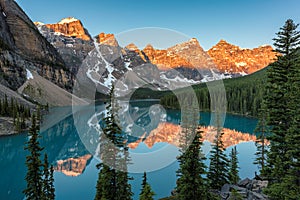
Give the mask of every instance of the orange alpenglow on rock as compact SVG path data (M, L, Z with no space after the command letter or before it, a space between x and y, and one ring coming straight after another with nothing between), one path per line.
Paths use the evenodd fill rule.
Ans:
M116 39L115 38L114 34L110 34L109 32L108 34L101 32L103 33L101 33L98 35L96 37L97 42L100 44L112 46L119 46L119 45Z
M86 167L87 163L92 157L92 155L88 154L81 157L75 158L70 158L65 160L61 160L57 161L56 165L54 168L55 171L59 171L63 173L68 176L78 176L82 174Z
M207 52L217 66L220 72L228 72L228 73L232 72L234 73L243 72L246 74L250 74L255 72L267 66L276 60L278 53L274 52L272 47L269 45L264 45L256 48L250 49L244 49L237 46L231 44L224 40L220 40L217 44L207 51Z
M137 148L139 144L143 142L148 148L152 148L155 143L163 142L171 144L178 147L180 146L180 138L182 130L181 126L166 122L164 123L160 123L156 129L152 130L146 138L146 134L140 137L140 139L132 143L128 144L129 148L133 149ZM230 146L236 145L243 142L253 141L257 140L256 136L248 133L243 133L239 131L233 130L227 128L223 128L224 133L223 138L224 147L226 148ZM214 142L216 135L216 129L211 126L206 127L199 127L203 131L202 138L205 141L212 143ZM268 142L265 143L268 144Z
M196 69L214 69L215 66L212 60L200 45L197 39L193 38L188 41L174 46L167 49L159 50L154 48L152 45L148 44L143 50L143 51L152 63L158 66L159 69L164 70L176 68L181 67Z
M91 37L87 31L83 26L83 25L80 20L77 19L72 17L68 17L68 18L63 19L59 22L55 24L46 24L45 26L50 29L51 29L55 32L65 35L65 36L79 38L83 40L91 40Z

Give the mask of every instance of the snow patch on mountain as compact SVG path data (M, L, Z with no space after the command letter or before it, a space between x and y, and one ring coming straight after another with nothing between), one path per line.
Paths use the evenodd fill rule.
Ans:
M34 78L31 72L27 69L26 68L27 76L27 80L33 79Z
M57 23L60 24L70 23L73 22L77 21L79 20L73 17L70 17L62 19L60 22Z
M87 70L86 74L90 80L92 80L94 83L99 84L108 88L110 88L111 85L116 79L113 75L114 68L112 66L103 56L99 48L99 45L95 39L94 40L94 44L96 48L95 48L97 52L97 57L101 59L102 62L99 60L95 66L89 66L88 70ZM106 71L108 72L107 78L104 79L104 82L102 82L101 83L100 78L102 78L102 75L98 74L100 70L99 66L100 67L102 63L103 61L105 64ZM98 79L94 78L97 77L98 77Z

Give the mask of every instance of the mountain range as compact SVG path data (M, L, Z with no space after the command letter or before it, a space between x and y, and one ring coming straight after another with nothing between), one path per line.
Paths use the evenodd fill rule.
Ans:
M276 59L276 55L271 46L266 45L251 49L244 49L222 40L206 52L195 37L185 42L164 49L158 49L149 44L143 48L139 48L135 44L131 43L124 47L120 46L114 34L106 33L100 33L93 38L81 21L73 17L68 17L54 24L44 24L40 22L33 23L23 10L13 1L0 0L0 29L0 84L18 93L24 98L36 100L40 103L48 103L52 105L65 105L70 103L74 94L86 100L82 101L78 100L78 104L87 103L96 93L107 94L112 82L117 82L117 95L122 96L127 95L138 88L146 85L156 90L172 90L198 83L227 78L232 78L253 73L267 66ZM62 88L65 92L60 91L48 102L49 96L44 95L53 87L52 83ZM58 100L67 95L69 99ZM33 81L36 75L40 81Z

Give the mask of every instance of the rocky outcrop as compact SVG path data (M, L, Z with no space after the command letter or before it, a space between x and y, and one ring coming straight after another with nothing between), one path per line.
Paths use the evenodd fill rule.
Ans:
M38 28L40 32L57 50L62 57L65 63L67 68L74 74L76 74L83 61L86 57L90 51L91 51L95 48L92 40L85 40L79 37L71 37L59 32L56 32L42 23L35 22L37 23L35 23Z
M92 155L88 154L81 157L75 158L71 158L64 160L58 160L55 167L54 168L55 171L59 171L63 173L68 176L77 176L81 175L84 171L87 165L90 161L92 159Z
M150 61L152 63L156 65L161 70L166 70L184 66L185 67L192 67L192 64L187 61L186 59L181 56L177 54L168 52L168 50L163 50L155 49L152 45L148 44L142 51L143 51Z
M226 73L236 73L240 72L241 73L250 74L259 70L267 66L271 63L275 61L277 53L274 52L272 47L269 45L260 46L260 47L252 49L244 49L234 45L230 44L224 40L222 40L206 52L212 58L214 62L217 66L220 71Z
M96 36L96 39L99 44L113 46L119 46L119 45L116 39L115 38L114 34L107 34L102 32L101 34L100 32L100 34Z
M145 53L140 50L134 43L132 43L128 44L125 48L125 50L127 50L132 51L138 54L145 62L149 61L149 59L145 54Z
M242 180L236 185L225 184L222 188L219 194L222 200L236 199L251 200L268 200L268 197L262 193L263 189L267 187L268 185L268 181L254 179L252 180L247 178L243 180Z
M79 38L83 40L91 40L91 37L88 32L83 26L80 20L76 19L72 17L68 17L68 18L63 19L59 22L54 24L46 24L45 26L57 33L60 34L62 34L68 37Z
M61 87L66 88L72 87L72 78L70 73L65 68L64 61L54 47L41 35L36 27L15 1L0 0L0 56L0 69L1 83L4 85L9 87L14 90L21 86L26 80L26 69L30 69L35 70L45 77ZM56 77L60 70L63 70L62 77ZM41 73L46 70L47 70L47 73ZM47 76L43 75L47 74Z
M214 64L211 59L203 49L200 45L197 39L193 38L188 41L174 46L167 49L160 50L156 49L150 44L146 46L143 50L145 54L153 64L157 65L159 69L163 70L172 69L176 68L183 67L198 69L214 69Z

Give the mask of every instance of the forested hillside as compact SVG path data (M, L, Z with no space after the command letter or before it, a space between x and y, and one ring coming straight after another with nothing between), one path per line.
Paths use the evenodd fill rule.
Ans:
M243 114L244 115L257 116L258 110L262 100L264 92L264 86L266 82L266 73L269 67L264 69L250 75L242 77L231 79L226 79L223 81L225 86L227 102L227 111L231 113ZM199 104L201 110L206 111L210 111L210 98L209 91L207 87L206 82L198 85L193 86L197 96ZM161 104L165 106L165 107L179 109L180 107L177 98L178 97L180 98L187 95L184 89L180 89L177 96L173 94L168 94L161 98Z

